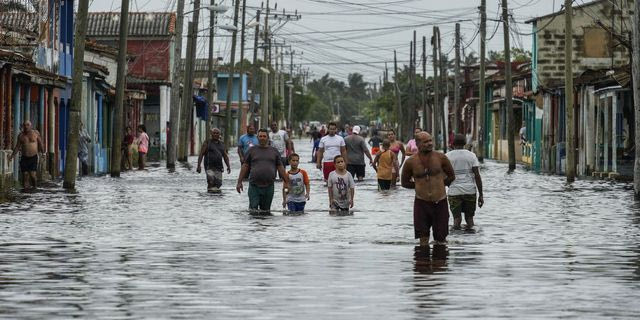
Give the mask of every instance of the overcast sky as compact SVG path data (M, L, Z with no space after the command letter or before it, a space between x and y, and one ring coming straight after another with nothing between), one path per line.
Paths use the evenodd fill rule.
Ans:
M365 81L376 82L383 72L386 60L391 72L393 65L393 49L397 50L400 63L407 64L409 59L409 44L413 36L413 30L417 31L418 43L418 56L421 56L423 35L427 37L427 55L433 51L429 43L434 25L439 25L442 38L443 52L453 59L454 30L456 21L461 24L462 43L466 54L479 51L478 33L480 0L281 0L269 2L272 9L276 5L280 12L284 9L292 14L296 9L303 17L298 21L288 22L274 32L276 41L290 43L295 53L294 64L309 68L312 79L327 74L344 81L349 73L358 72L365 76ZM523 23L528 19L557 11L564 1L560 0L508 0L509 7L516 22L512 27L512 46L531 50L531 35L531 25ZM503 50L503 27L494 21L499 17L499 0L487 0L487 38L494 36L487 44L488 50ZM130 11L175 11L177 0L130 0ZM214 52L228 62L231 44L228 31L216 31L217 38ZM119 11L121 2L117 0L92 0L89 11ZM247 22L255 16L256 10L263 1L247 0ZM198 57L206 57L208 53L208 38L202 36L198 41ZM200 16L199 30L207 29L209 11L203 10ZM247 49L246 58L251 59L253 44L253 30L247 34ZM220 17L220 24L232 24L233 7ZM426 73L431 74L432 61L428 57ZM216 0L216 2L231 6L232 0ZM186 11L191 10L193 0L186 0ZM210 5L210 0L203 0L202 5ZM577 5L591 0L576 0ZM206 30L199 35L209 35ZM275 23L276 28L284 23ZM289 64L288 56L284 63Z

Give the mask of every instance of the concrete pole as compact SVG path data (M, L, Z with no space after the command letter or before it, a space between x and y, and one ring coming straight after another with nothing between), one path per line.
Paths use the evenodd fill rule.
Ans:
M78 10L76 18L76 26L74 36L74 56L72 86L72 97L69 109L69 129L67 137L67 151L65 159L65 169L63 187L66 189L74 189L77 171L79 125L82 102L84 59L85 40L88 21L87 22L88 4L89 0L80 0L78 4ZM28 95L24 98L29 102L30 96ZM129 1L123 0L123 12L125 7L124 3ZM25 119L30 115L25 114ZM122 19L126 21L126 18Z
M566 178L569 183L574 182L576 174L575 165L576 156L575 153L575 139L574 116L574 99L573 76L572 57L573 59L573 38L572 17L573 13L572 6L573 0L565 0L565 95L566 127Z
M194 31L195 27L193 22L189 22L188 25L187 46L187 50L184 67L184 73L183 80L184 80L181 104L180 122L179 129L178 154L178 161L185 162L188 158L188 145L189 139L188 135L190 127L191 116L190 107L192 100L192 68L195 42L194 35Z
M505 64L505 85L506 95L505 99L507 114L507 127L508 149L508 159L509 157L508 172L511 173L516 169L515 148L515 129L513 105L513 91L512 84L510 44L509 16L507 0L502 0L502 19L504 30L504 42Z
M260 21L261 9L257 10L256 19L257 23L255 28L255 32L253 50L253 68L251 78L251 83L250 110L254 112L255 102L255 97L257 89L257 78L260 72L257 63L258 44L259 36ZM253 119L253 113L251 112L252 117ZM260 114L260 112L257 113ZM260 124L257 125L260 126Z
M289 101L287 117L287 124L288 128L292 128L292 110L293 112L292 106L293 88L294 90L293 81L293 61L294 51L290 49L290 60L289 81L291 82L288 87L289 87Z
M394 51L394 76L395 76L394 80L396 99L396 108L397 124L398 128L397 132L400 133L402 128L402 109L400 92L399 87L399 82L397 62L397 54L395 50Z
M448 119L448 111L444 104L444 97L448 95L448 79L447 75L446 66L441 49L442 49L440 32L438 27L437 32L438 52L439 60L438 58L440 71L438 82L439 80L441 83L441 99L439 108L441 108L440 113L440 117L443 142L442 149L446 154L448 145L447 141L448 141L447 123Z
M230 64L229 75L227 85L226 113L226 124L224 130L224 143L227 148L230 148L231 137L232 119L231 118L232 112L231 112L233 88L233 82L235 63L236 48L237 38L237 30L239 17L239 13L240 1L236 0L234 11L234 26L236 29L232 34L232 42L230 60ZM240 106L238 106L238 117L240 114ZM240 103L242 97L238 97L239 103ZM240 77L240 81L242 80Z
M209 10L209 42L207 74L207 99L209 103L209 111L214 103L214 93L216 86L214 83L218 79L214 79L214 48L215 32L214 30L216 14L214 10ZM213 119L213 115L209 113L209 118L206 123L206 135L205 139L208 139L212 121ZM211 5L214 6L216 5L215 0L211 0Z
M239 57L240 64L238 72L239 74L238 99L238 117L239 121L238 130L239 132L247 123L240 123L242 117L243 111L242 107L244 87L243 77L244 73L244 62L245 46L245 42L246 4L246 0L242 0L242 13L241 26L240 49L240 59ZM229 148L232 146L228 146Z
M423 36L422 57L422 73L423 77L422 90L422 109L423 113L422 126L423 131L432 131L429 127L430 119L428 112L427 102L426 81L427 78L426 73L426 64L427 60L426 55L426 36Z
M436 145L437 150L442 147L439 143L438 134L440 130L439 120L440 104L439 75L438 76L439 66L438 41L437 39L438 27L434 26L433 29L432 45L433 49L433 65L434 69L433 73L434 99L432 110L433 114L432 116L433 122L433 131L432 136L435 137Z
M267 73L264 73L263 78L263 91L261 95L261 100L263 115L261 119L261 128L268 128L271 120L270 107L270 80L271 76ZM270 51L271 45L269 33L269 17L270 11L269 0L267 0L266 9L265 21L265 25L263 33L264 35L263 40L265 47L263 56L263 60L264 68L270 71L271 70L270 63Z
M640 61L639 57L640 49L640 0L634 0L633 25L633 36L632 40L633 52L632 57L635 57L632 62L633 84L633 95L635 118L635 145L640 147ZM640 199L640 152L635 151L634 174L634 194L636 199Z
M483 162L485 150L484 136L486 130L485 126L486 102L485 104L486 96L485 98L486 91L485 85L486 53L486 0L481 0L481 8L480 6L481 13L480 36L480 60L479 83L479 100L478 104L479 112L479 120L477 136L477 153L479 162Z
M409 62L409 67L407 76L409 84L408 91L408 101L407 105L406 114L404 114L404 119L402 123L402 129L398 134L398 138L402 141L408 137L408 131L411 126L411 121L413 113L415 108L414 81L413 73L414 69L414 58L413 54L414 50L415 42L411 41L410 43Z
M452 128L455 133L460 133L458 131L459 121L460 93L460 56L460 24L456 22L455 29L455 64L454 87L454 102L453 113L454 117L453 121Z
M125 95L127 64L126 55L127 49L129 0L123 0L121 6L118 55L118 60L116 86L116 102L114 114L112 137L111 164L111 177L120 177L121 153L121 145L123 133L123 114Z
M176 30L174 51L173 55L174 59L172 74L172 83L170 109L170 142L167 147L167 168L171 169L175 169L176 153L176 147L179 138L180 118L180 87L181 79L180 75L182 60L181 61L182 43L182 36L184 16L184 0L178 0L177 4L176 23Z

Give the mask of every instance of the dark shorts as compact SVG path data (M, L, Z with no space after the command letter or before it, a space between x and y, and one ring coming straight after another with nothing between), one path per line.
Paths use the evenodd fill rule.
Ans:
M449 211L447 199L445 199L435 202L426 201L416 198L414 199L414 231L416 239L424 237L428 238L430 234L430 229L433 228L433 236L434 240L442 242L445 241L448 234L448 229Z
M464 211L465 217L472 217L475 215L476 205L477 197L476 199L476 194L469 194L465 195L448 196L448 200L450 207L451 212L454 218L461 218L461 215Z
M250 184L248 192L249 200L249 208L253 210L257 210L270 211L271 204L273 199L274 191L274 185L263 187L258 186L253 184Z
M323 165L323 174L325 182L327 179L328 181L328 177L331 172L335 170L335 166L334 162L324 162Z
M365 176L365 170L366 166L364 165L348 164L347 167L347 171L350 172L353 177L357 177L361 178Z
M32 172L37 171L38 163L38 157L39 156L35 155L30 157L22 156L21 155L20 162L20 168L21 172Z
M288 201L287 204L288 211L293 212L303 212L306 204L306 202L298 202Z
M391 186L391 180L388 180L378 179L378 185L380 190L389 190Z

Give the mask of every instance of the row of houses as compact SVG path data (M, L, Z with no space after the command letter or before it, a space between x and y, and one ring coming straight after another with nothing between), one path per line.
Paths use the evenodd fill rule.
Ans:
M1 187L15 183L19 178L17 161L8 162L6 155L14 145L22 123L29 120L42 136L46 151L46 159L41 159L40 177L44 179L60 177L64 170L71 90L71 74L73 62L74 0L44 0L45 4L34 9L24 5L24 11L0 11L0 165ZM173 65L182 61L173 56L176 36L183 36L175 28L176 13L172 12L130 12L127 48L127 82L123 116L125 125L134 128L139 124L144 124L150 137L149 160L162 160L166 153L168 121L171 109L170 100L172 90L181 90L182 84L171 83ZM115 103L115 85L120 14L112 12L91 12L88 16L88 27L85 47L81 119L92 141L89 150L89 167L93 174L109 173L112 139L122 139L123 135L113 134L113 118ZM247 75L233 74L234 90L234 137L239 133L243 123L247 123ZM205 123L194 111L190 123L191 154L199 153L200 142L206 137L204 133ZM218 92L210 107L224 114L228 74L221 73L216 76ZM201 76L194 78L194 95L205 95L207 70L198 70ZM240 81L244 82L242 98L239 104L237 91Z
M564 54L565 39L564 10L526 21L532 26L532 61L512 62L513 82L514 132L508 131L505 92L504 62L487 66L484 123L480 122L480 112L477 89L478 79L469 79L474 70L465 71L466 82L461 106L450 106L450 119L454 119L452 110L457 110L461 120L459 127L472 132L476 141L483 140L485 146L483 158L508 161L507 143L509 135L513 135L516 142L520 141L519 130L525 127L527 141L523 146L516 144L516 159L531 169L541 173L564 174L566 169L566 148L567 136L564 76L565 59ZM633 95L631 89L631 50L630 46L633 3L629 1L622 4L604 0L598 0L573 7L573 67L574 87L570 94L574 95L576 166L578 175L608 178L627 178L633 176L633 162L635 151Z

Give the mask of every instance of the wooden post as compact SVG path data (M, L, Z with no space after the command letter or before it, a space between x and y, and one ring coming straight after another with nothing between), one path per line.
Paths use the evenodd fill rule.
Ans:
M206 112L209 113L214 102L214 93L216 86L213 81L217 81L217 76L214 80L214 41L215 35L214 28L215 24L216 12L210 9L209 14L209 35L207 69L207 100L209 103L209 110ZM209 114L208 117L205 128L205 140L209 138L209 133L211 128L211 124L213 119L213 115ZM214 6L216 5L215 0L211 0L211 5Z
M82 101L85 39L86 35L87 25L88 4L89 0L80 0L78 4L78 10L76 20L76 27L74 35L74 56L72 86L72 99L69 111L69 129L67 137L67 151L65 159L65 169L63 187L66 189L74 189L77 171L78 143L79 126ZM28 102L31 98L27 96L25 98Z
M565 0L565 92L566 136L566 178L569 183L574 182L576 173L575 166L575 139L574 116L574 99L573 76L572 57L573 59L573 38L572 17L573 13L572 6L573 0Z
M178 160L185 163L188 159L189 151L188 147L190 138L190 130L192 117L191 114L191 107L193 103L192 97L193 93L193 67L195 56L196 30L197 26L193 21L188 23L187 49L184 70L182 100L180 120L180 133L178 149Z
M170 126L169 124L170 134L169 143L167 147L167 168L171 169L175 168L175 163L177 155L176 146L179 140L181 100L180 99L180 87L181 79L180 75L182 64L181 51L182 53L182 36L184 16L184 0L177 0L176 27L175 43L173 56L174 60L172 74L172 83L170 109Z
M479 117L477 129L477 151L478 159L481 163L484 160L485 146L484 136L487 128L485 128L486 122L485 118L486 110L485 96L486 92L485 84L486 54L486 0L481 0L481 8L480 6L481 13L480 36L480 60L479 83L479 98L478 103Z
M236 0L235 4L234 13L234 27L236 27L232 34L232 44L231 49L230 64L229 75L227 83L226 115L226 124L224 130L224 142L225 146L230 147L230 142L232 123L231 114L232 116L231 109L232 104L233 84L234 70L236 49L237 35L237 31L240 2L239 0ZM238 117L240 114L240 105L238 107ZM238 103L240 104L241 98L242 97L238 97ZM242 81L241 77L239 81Z
M116 91L116 96L113 125L112 137L111 164L111 177L119 177L121 169L121 146L123 131L123 106L126 83L127 61L126 56L127 50L127 46L129 11L129 0L122 0L121 9L119 31L118 63L117 68Z
M515 129L513 105L513 93L511 68L510 41L509 36L510 32L509 25L509 17L507 0L502 0L502 20L504 29L504 42L505 64L505 85L506 95L505 99L507 114L507 127L508 149L508 156L509 160L508 169L509 174L516 169L515 148Z
M396 99L396 116L398 129L397 130L398 133L401 132L402 126L402 118L403 120L402 113L401 98L400 94L399 85L398 81L399 81L398 75L397 58L397 54L395 50L394 51L394 80Z
M633 91L635 122L635 146L640 146L640 61L638 58L638 53L640 53L640 0L634 0L633 25L633 40L632 38L633 52L632 57L637 57L632 62L633 83L632 81ZM635 153L634 172L634 194L636 199L640 199L640 152L636 151Z

